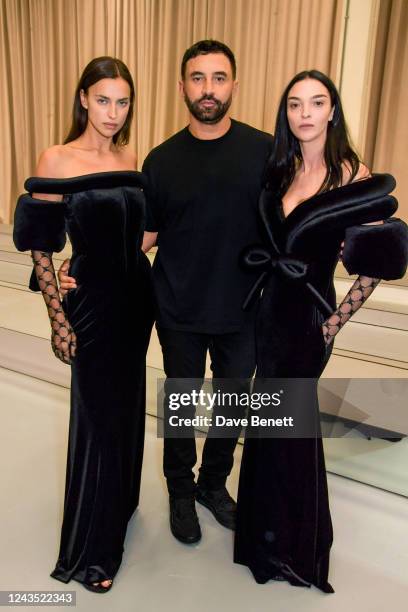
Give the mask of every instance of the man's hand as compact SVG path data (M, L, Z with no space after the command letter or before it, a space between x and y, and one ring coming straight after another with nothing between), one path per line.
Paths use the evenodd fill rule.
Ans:
M58 271L59 289L61 295L64 297L68 290L72 289L77 288L76 279L67 275L70 263L70 259L66 259L62 264Z

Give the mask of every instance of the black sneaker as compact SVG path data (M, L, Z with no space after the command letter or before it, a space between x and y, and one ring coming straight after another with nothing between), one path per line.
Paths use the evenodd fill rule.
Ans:
M235 530L236 522L236 503L230 495L225 487L213 490L207 490L198 486L196 490L196 500L201 504L208 508L213 514L216 519L220 524L229 529Z
M175 498L170 496L169 500L170 504L170 528L174 537L183 543L188 544L197 543L201 538L201 531L196 511L194 497L182 498Z

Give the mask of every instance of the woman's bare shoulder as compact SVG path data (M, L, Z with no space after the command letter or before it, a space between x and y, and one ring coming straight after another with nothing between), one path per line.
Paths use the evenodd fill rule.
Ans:
M121 164L125 166L130 170L137 170L137 156L134 150L128 147L130 145L126 145L118 148L118 154L121 160Z
M36 176L50 178L64 178L64 161L66 161L69 155L64 145L54 145L44 150L40 155L36 169Z
M355 176L353 177L352 182L363 180L370 177L371 173L368 167L362 162L360 162L359 167ZM352 169L348 161L344 161L342 165L343 173L343 185L349 183L352 175Z
M364 163L360 162L359 167L359 168L356 175L352 181L356 181L368 178L372 175L369 169Z
M40 154L36 169L35 176L45 178L54 178L56 179L65 178L65 172L64 174L67 158L67 152L64 145L55 145L46 149ZM48 194L36 193L32 196L45 200L56 201L62 201L62 196L58 194Z

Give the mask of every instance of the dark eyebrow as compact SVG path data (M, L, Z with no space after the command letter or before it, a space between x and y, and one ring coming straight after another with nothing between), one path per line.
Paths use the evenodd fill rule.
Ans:
M329 97L325 94L319 94L312 96L312 99L322 98L322 97L326 98ZM300 100L300 98L293 96L291 96L287 99L290 100Z
M195 71L190 74L190 77L199 76L204 76L204 73L200 71ZM217 71L213 73L213 75L220 76L227 76L227 73L224 71Z
M103 99L107 100L111 99L108 97L97 93L95 95ZM118 101L129 101L130 98L128 97L123 97L125 98L118 99Z

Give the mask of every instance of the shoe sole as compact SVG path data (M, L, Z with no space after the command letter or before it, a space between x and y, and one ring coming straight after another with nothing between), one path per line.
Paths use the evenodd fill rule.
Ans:
M202 536L201 532L200 535L193 539L189 539L181 537L182 536L177 535L173 529L171 522L170 524L170 530L173 536L179 541L184 544L194 544L200 541L202 537Z
M228 529L232 531L235 531L235 525L232 527L221 520L220 520L215 511L213 507L201 498L197 496L196 501L208 509L212 514L219 524L221 524L223 527Z

